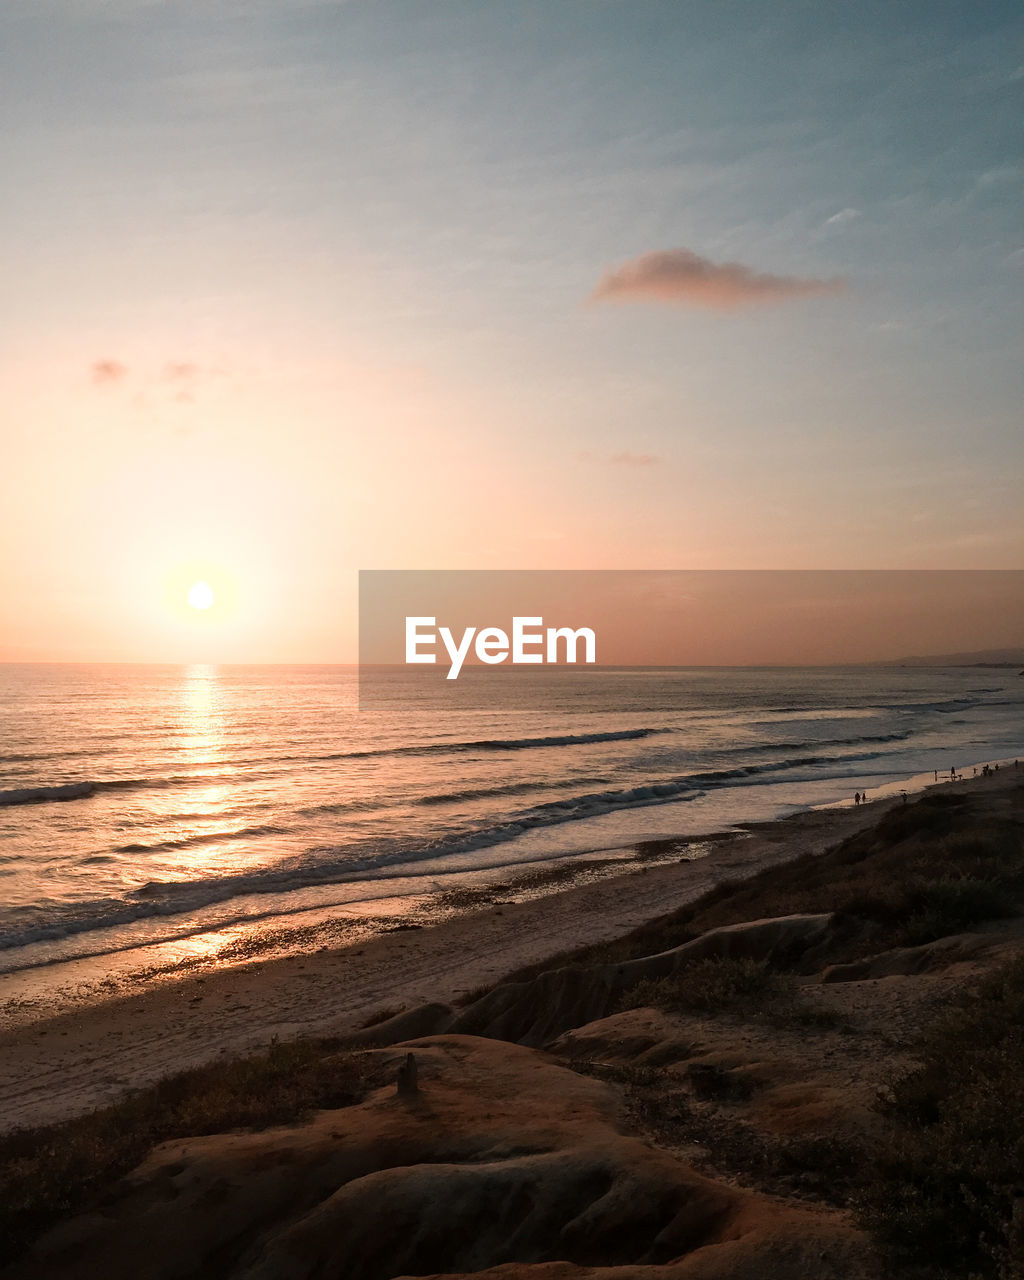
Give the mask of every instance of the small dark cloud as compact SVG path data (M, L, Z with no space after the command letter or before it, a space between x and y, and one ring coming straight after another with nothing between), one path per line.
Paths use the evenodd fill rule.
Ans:
M624 451L609 456L607 461L613 465L632 467L642 467L654 465L661 461L660 456L649 454Z
M588 450L580 452L579 457L581 461L619 466L634 467L644 467L658 464L663 460L657 455L625 451L609 454L597 453Z
M141 388L140 393L170 399L175 402L185 404L192 403L208 378L223 376L221 370L184 360L173 360L165 363L158 373L135 369L131 373L132 381ZM129 380L129 368L122 362L112 359L101 359L94 362L90 368L94 385L101 387L119 385Z
M111 359L102 359L94 362L91 367L91 374L93 383L98 386L106 386L118 383L124 380L128 373L127 367L119 361Z
M175 402L181 404L190 404L195 402L197 385L203 373L201 367L191 362L180 361L166 363L163 372L163 379L168 386Z
M674 249L644 254L609 271L602 277L591 296L591 301L649 301L726 310L757 304L780 302L801 297L837 293L845 287L845 280L779 276L758 272L746 265L733 262L715 263L686 249Z

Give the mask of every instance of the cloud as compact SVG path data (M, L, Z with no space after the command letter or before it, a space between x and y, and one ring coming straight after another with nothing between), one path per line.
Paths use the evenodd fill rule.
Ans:
M608 462L613 465L637 467L650 466L658 463L662 460L656 455L624 451L609 456Z
M657 455L627 451L606 455L602 453L595 453L589 450L580 451L579 457L581 461L602 463L611 465L633 467L643 467L658 464L663 460Z
M1012 164L1007 164L984 171L977 179L977 185L987 187L1015 182L1020 178L1022 171L1019 166Z
M202 365L188 360L167 360L159 370L134 367L130 370L127 365L118 360L106 358L94 361L91 367L92 382L98 387L111 387L131 384L135 388L137 401L171 402L182 404L193 404L200 392L213 380L228 376L219 366Z
M846 207L841 210L827 219L825 225L840 225L854 220L862 216L860 210L852 207Z
M98 386L105 386L121 382L128 374L128 368L119 361L111 359L101 359L94 362L91 367L91 373L94 384Z
M194 403L199 379L203 372L196 364L186 361L168 362L164 367L163 378L172 390L173 398L177 403L184 404Z
M686 249L674 249L644 254L605 273L591 296L591 301L651 301L726 310L757 304L780 302L799 297L836 293L845 287L845 281L778 276L758 272L738 262L714 263Z

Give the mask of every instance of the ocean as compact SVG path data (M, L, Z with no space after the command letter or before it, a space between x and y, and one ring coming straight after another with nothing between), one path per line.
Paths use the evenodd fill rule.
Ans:
M384 711L358 711L356 669L349 667L174 667L94 665L3 665L0 673L0 972L22 971L87 957L119 957L160 945L181 956L201 937L208 955L242 931L300 922L313 912L382 917L454 888L658 838L694 836L849 798L914 776L1024 755L1024 680L1008 669L609 669L595 673L582 700L570 674L550 677L543 711L451 711L433 704L415 682Z

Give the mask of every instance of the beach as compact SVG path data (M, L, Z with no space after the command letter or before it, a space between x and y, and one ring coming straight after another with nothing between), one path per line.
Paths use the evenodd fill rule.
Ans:
M79 1001L65 994L65 1007L10 996L0 1012L0 1116L6 1129L61 1120L112 1101L171 1072L263 1048L275 1041L311 1035L355 1034L367 1020L424 1003L457 1001L523 967L618 937L697 898L715 886L827 848L872 824L904 799L898 791L875 802L805 811L716 837L709 856L676 858L669 847L642 848L628 871L536 895L528 885L518 895L507 885L489 895L489 904L442 920L413 914L384 932L341 947L325 945L276 959L237 964L196 964L185 976L167 977L110 997L93 984ZM940 785L935 791L996 787L1000 775ZM652 854L670 861L644 862ZM695 841L678 842L685 853Z
M867 1280L923 1274L961 1274L1013 1253L1010 1219L1019 1170L1019 1007L1024 991L1021 773L1011 764L906 794L818 809L707 836L708 852L694 861L691 841L650 841L634 850L633 871L551 883L498 883L446 919L414 918L352 945L156 977L132 994L83 1000L55 1015L41 1008L11 1007L0 1042L5 1161L0 1160L12 1277L75 1280L215 1274L246 1280L338 1274L368 1280L414 1275L540 1280L656 1276L661 1280Z

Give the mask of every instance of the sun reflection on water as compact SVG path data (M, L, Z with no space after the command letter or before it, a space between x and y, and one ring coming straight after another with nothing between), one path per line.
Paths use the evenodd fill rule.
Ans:
M180 717L184 735L181 746L188 765L198 773L213 768L220 771L227 762L225 757L226 735L222 691L219 684L217 667L205 664L187 667L181 691ZM227 794L227 786L219 782L212 785L207 793L197 792L195 799L207 799L212 803L223 800Z
M182 835L207 835L214 837L231 824L227 814L233 800L235 771L228 755L227 738L227 718L223 691L216 666L207 664L196 664L185 669L179 696L178 719L182 732L180 745L181 761L185 771L204 780L189 791L190 809L204 814L204 820L197 825L194 817ZM223 844L211 843L178 850L181 870L191 876L223 869Z

